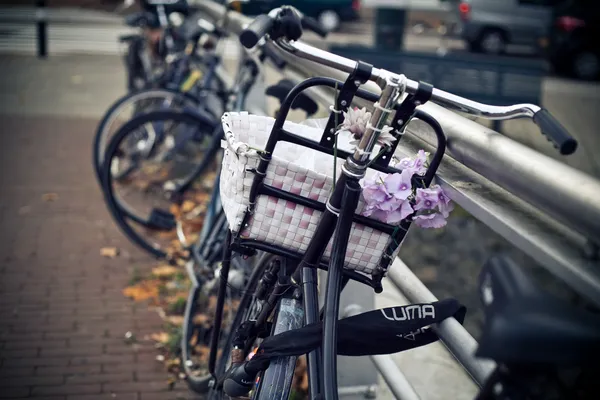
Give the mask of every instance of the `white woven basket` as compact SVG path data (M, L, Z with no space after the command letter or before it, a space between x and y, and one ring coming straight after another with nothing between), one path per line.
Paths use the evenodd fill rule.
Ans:
M309 243L321 216L321 212L285 200L263 195L257 197L254 214L247 220L247 226L241 227L242 221L249 204L249 194L255 174L248 171L257 167L260 160L256 149L264 149L274 124L273 118L242 113L224 113L222 120L226 139L223 144L225 148L220 183L221 200L231 230L244 238L254 239L304 253ZM268 167L264 183L271 186L324 203L331 193L333 180L333 156L287 142L278 142ZM352 227L346 258L346 268L371 274L381 258L391 236L355 222ZM286 122L284 128L288 131L316 141L320 141L322 130L305 125ZM350 138L339 136L337 148L351 151ZM337 178L341 173L341 166L344 160L340 158L337 162ZM330 256L331 241L325 253L326 258ZM364 202L361 198L357 212L362 210ZM375 172L370 170L367 175Z

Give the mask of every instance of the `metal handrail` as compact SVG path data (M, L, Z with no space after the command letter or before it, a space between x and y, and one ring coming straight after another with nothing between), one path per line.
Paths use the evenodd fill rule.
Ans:
M593 177L527 147L490 129L435 104L427 103L420 107L439 121L448 138L448 154L466 166L543 210L596 243L600 243L600 195L600 182ZM268 44L285 60L290 61L288 68L306 76L329 76L343 81L347 77L347 73L306 60L299 58L278 49L276 45ZM224 27L234 35L241 33L252 19L236 12L230 12ZM208 1L196 4L198 9L214 20L221 19L226 9L218 4ZM407 132L433 144L427 130L413 130L409 125ZM373 82L368 82L360 88L380 94L380 88Z

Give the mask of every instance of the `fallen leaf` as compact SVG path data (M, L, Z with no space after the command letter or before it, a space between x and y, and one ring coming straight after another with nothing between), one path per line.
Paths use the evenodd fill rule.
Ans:
M201 358L206 358L208 357L210 353L210 349L208 346L204 345L199 345L194 347L195 354Z
M42 201L47 202L52 202L56 201L59 197L57 193L46 193L42 195Z
M178 272L178 269L172 266L168 265L162 265L160 266L152 269L152 273L155 277L163 279L168 278L172 276Z
M183 316L169 316L166 318L167 322L177 326L181 326L183 324L184 318Z
M187 200L183 202L181 209L184 213L187 213L193 210L196 206L196 205L194 202Z
M198 343L198 333L196 332L195 331L189 342L189 345L193 347Z
M159 333L154 333L150 335L150 339L163 344L168 342L169 340L169 334L165 332L161 332Z
M118 255L119 252L117 248L115 247L103 247L105 248L101 248L100 251L101 256L105 257L114 258Z
M209 317L205 314L196 314L193 319L194 326L195 325L205 325L209 321Z
M127 287L123 290L123 294L127 297L131 298L136 301L141 301L146 300L152 298L158 298L159 294L158 281L144 281L132 286Z

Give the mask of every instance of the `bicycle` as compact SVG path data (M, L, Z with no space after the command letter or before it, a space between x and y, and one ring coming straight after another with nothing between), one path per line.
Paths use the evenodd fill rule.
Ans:
M127 71L127 87L129 91L137 90L158 84L162 81L161 71L164 67L165 60L172 54L182 47L182 40L179 32L171 21L171 16L178 13L184 17L190 16L190 9L186 0L169 1L159 0L141 0L142 11L134 13L125 18L125 25L145 31L138 34L121 35L118 41L126 45L127 49L123 58ZM160 38L157 43L151 43L151 31L159 31ZM148 48L148 45L156 45L155 48Z
M127 219L152 230L170 231L177 227L173 213L168 211L168 204L164 203L162 208L153 207L149 210L139 210L124 203L115 192L114 184L119 177L111 167L121 154L120 147L127 144L127 138L137 137L136 132L148 125L152 127L157 124L162 127L184 125L183 131L190 132L212 130L200 159L184 179L170 179L167 183L176 182L168 187L164 184L158 189L169 196L160 196L167 201L182 202L191 186L206 172L216 159L222 135L222 128L192 109L180 110L156 110L137 116L121 127L111 139L104 154L101 180L105 199L111 214L122 231L136 244L157 257L164 258L167 254L156 244L151 244L139 233L127 223ZM258 57L248 55L242 63L235 80L231 88L218 94L224 97L223 102L228 101L230 109L240 109L245 102L246 95L261 73L260 64L269 58L277 68L283 68L284 63L267 48L260 52ZM280 98L289 86L289 82L284 81L268 89L271 94ZM294 107L304 108L312 113L316 112L317 105L306 97ZM149 152L143 155L145 161L152 157L156 146L153 141ZM140 163L134 164L133 168L127 169L128 175L134 170L138 170ZM130 155L124 153L125 159ZM158 164L164 164L160 159Z
M381 282L412 222L411 213L396 226L355 214L362 205L360 180L372 170L395 174L402 171L390 164L402 133L411 119L418 118L432 128L437 138L437 147L425 174L411 183L420 188L429 187L445 151L445 137L439 122L417 107L429 100L452 109L493 119L531 118L562 154L571 154L578 144L548 111L529 104L500 107L477 103L369 65L340 57L297 41L302 35L302 23L296 9L284 6L256 18L240 35L241 44L250 49L268 35L269 44L284 52L349 73L345 83L323 77L310 78L296 86L287 96L276 119L272 121L244 114L228 113L222 119L228 142L221 174L221 195L229 226L220 276L222 288L226 286L232 253L254 251L271 253L277 262L259 262L254 270L256 274L246 288L237 316L217 365L227 365L226 369L211 367L213 377L211 397L246 397L252 390L254 399L287 399L297 356L307 354L310 398L337 399L336 354L357 355L392 353L437 341L437 336L428 326L453 316L461 322L466 310L452 298L429 304L419 304L372 311L338 321L340 293L350 279L369 285L377 292L382 291ZM327 174L312 197L302 194L278 183L274 170L287 177L286 161L293 175L299 173L301 179L314 178L317 174L276 156L274 151L281 141L304 148L345 160L338 178ZM296 95L313 86L329 87L338 93L325 129L317 136L291 125L283 125ZM373 103L375 108L357 147L351 151L337 149L336 128L356 95ZM348 242L367 244L374 234L376 239L384 238L382 247L376 247L374 255L347 258ZM299 227L271 212L271 202L285 210L310 214L309 223ZM375 152L378 137L389 118L396 142ZM316 268L328 270L324 307L319 309ZM358 87L368 81L376 81L382 89L380 97ZM360 224L371 234L365 242L355 237ZM211 342L211 357L217 358L218 340ZM219 337L217 325L211 336ZM309 183L305 189L311 194L313 189ZM217 306L217 317L224 310ZM225 291L219 290L219 301Z
M191 246L185 246L192 256L185 266L192 285L189 294L184 315L182 342L182 365L186 373L188 384L192 390L201 393L208 391L211 375L207 373L207 362L196 355L193 350L198 343L208 343L212 326L208 325L206 319L196 320L197 314L211 309L210 298L219 290L220 263L223 250L223 237L228 231L225 216L221 208L219 193L219 173L205 213L203 226L198 240ZM257 272L253 272L252 261L245 261L239 258L233 258L233 269L228 270L228 280L220 282L223 286L220 290L228 290L227 296L221 297L221 308L225 304L229 304L230 318L219 315L219 319L212 324L226 329L227 323L236 323L231 320L237 307L231 306L238 301L245 307L243 291L239 294L248 275L251 282L259 276ZM248 56L238 73L228 99L228 108L234 110L244 110L248 93L261 73L260 65L265 59L269 59L281 69L284 64L267 50L256 57ZM184 110L178 111L155 111L136 118L130 122L111 139L107 149L107 159L110 160L116 149L138 125L142 125L149 121L164 121L169 119L194 121L193 112ZM282 101L291 87L289 81L285 80L268 88L266 92ZM317 105L306 96L300 96L293 107L304 110L309 117L317 111ZM178 237L181 243L187 244L188 239L180 223L177 227ZM129 225L120 226L128 236L134 240L142 240L141 247L147 247L143 240L132 233L128 233ZM103 170L103 181L109 180L110 172L106 166ZM215 143L219 145L221 136L214 135ZM218 160L221 155L211 152L213 158ZM208 363L210 368L214 368L215 359ZM245 256L256 256L253 252Z

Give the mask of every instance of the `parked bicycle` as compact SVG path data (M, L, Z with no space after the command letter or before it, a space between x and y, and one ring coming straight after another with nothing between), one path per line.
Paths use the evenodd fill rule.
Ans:
M431 126L438 140L436 150L423 176L414 176L411 184L421 189L429 186L445 150L445 137L438 121L417 107L425 102L432 101L450 108L493 119L531 118L562 153L570 153L577 144L559 123L545 110L526 104L504 107L489 106L465 99L361 62L352 61L298 42L302 32L302 20L292 7L283 7L255 19L240 36L242 44L250 49L265 37L280 50L349 73L345 83L324 77L311 78L299 84L288 94L275 120L241 113L225 113L223 121L227 142L221 173L221 199L230 230L226 237L216 318L222 315L233 251L251 255L255 251L271 253L257 263L248 279L224 348L220 340L220 323L213 326L209 372L214 375L209 396L216 398L248 396L251 391L254 399L288 399L297 355L307 354L310 398L337 399L336 354L357 355L392 353L434 342L438 336L428 327L448 317L464 318L464 307L452 300L372 311L338 321L340 292L350 279L369 285L377 292L382 291L381 282L413 220L412 213L395 225L361 215L365 205L361 180L377 171L387 174L402 173L401 166L391 162L402 132L411 119L417 118ZM490 387L484 388L480 398L546 398L551 385L524 386L507 379L504 368L526 368L530 372L524 380L543 377L548 381L553 377L548 373L566 361L556 354L546 354L544 367L540 368L535 359L527 356L502 364ZM338 96L324 130L314 131L285 121L295 97L314 86L323 86L337 90ZM347 149L338 144L337 128L355 96L374 103L374 110L356 147ZM598 355L598 317L586 313L577 334L555 331L562 342L575 346L581 338ZM301 153L303 148L311 149L316 163L341 159L340 164L318 172L306 167L299 158L289 158L294 152ZM327 289L324 306L319 308L316 270L327 269ZM383 146L378 141L389 119L396 141L390 146ZM358 88L367 81L376 81L382 89L380 97ZM580 350L569 359L579 366L594 358ZM520 397L507 397L501 388L509 388Z
M105 152L103 142L107 141L109 133L106 127L120 110L127 104L155 96L159 99L164 95L169 96L174 94L151 90L129 95L110 110L101 123L95 139L94 155L105 171L104 178L100 179L110 211L118 225L131 240L155 256L163 258L166 254L158 242L150 242L145 231L131 226L130 221L149 229L167 231L176 228L176 221L169 209L170 202L182 202L188 189L195 183L206 181L205 173L213 173L222 134L221 125L202 108L214 98L200 100L201 108L185 107L173 107L169 97L161 100L159 110L149 111L133 118L119 129L112 139ZM211 91L213 79L223 83L217 76L216 71L222 59L216 54L210 54L210 68L198 90L202 93L208 93L231 110L242 110L245 103L247 94L256 82L262 78L262 63L268 59L278 68L283 68L285 63L266 46L256 54L247 54L240 64L240 69L231 87L226 90ZM150 182L156 194L147 201L140 200L140 187L135 188L136 178L132 173L147 170L160 173L177 159L170 156L190 142L202 143L202 148L193 148L186 153L185 160L190 165L189 157L194 156L191 167L174 167L169 170L184 171L184 176L164 175ZM288 81L283 81L267 89L268 94L276 97L281 101L294 84ZM310 115L317 111L317 105L304 95L293 107L303 109ZM116 185L123 180L134 192L129 203L117 189ZM168 135L174 138L176 145L166 149ZM147 182L138 177L137 182L142 182L144 192L148 191ZM219 39L223 39L225 35L219 34ZM327 33L317 30L322 36Z

